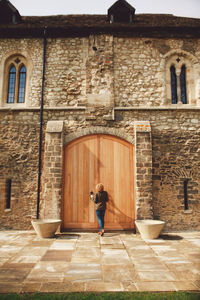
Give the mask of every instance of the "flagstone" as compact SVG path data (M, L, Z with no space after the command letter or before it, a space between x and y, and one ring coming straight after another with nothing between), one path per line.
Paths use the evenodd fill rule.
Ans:
M92 263L97 264L101 263L101 256L95 257L89 257L75 256L76 255L72 256L71 262L72 264L77 263L86 263L84 264Z
M60 241L56 241L54 242L53 242L49 249L56 250L74 250L76 245L76 242L70 242Z
M172 252L175 251L174 247L167 245L152 245L151 247L156 253L169 252L169 256L170 254L171 250Z
M125 246L122 244L117 243L113 244L101 244L101 249L125 249Z
M195 280L194 283L196 287L197 285L197 287L200 291L200 278L199 280Z
M176 291L176 287L174 283L175 282L158 281L154 281L156 282L136 282L135 284L138 291L152 291L156 292L171 291Z
M129 292L133 292L137 291L137 289L135 283L133 282L127 281L129 282L122 282L122 283L124 290L124 291Z
M99 281L97 282L87 282L86 285L86 291L89 292L102 292L102 291L106 292L110 291L111 292L119 292L124 291L124 289L123 284L122 284L119 282L109 282Z
M118 282L116 281L123 282L132 281L136 280L137 276L137 273L134 268L133 265L129 264L127 265L102 265L103 273L103 277L104 281L111 282L109 281Z
M11 259L8 257L4 258L0 257L0 267L8 261Z
M135 249L131 248L133 249L127 249L127 251L129 255L129 256L134 257L151 257L155 255L153 251L150 249L143 249L145 250L137 249L139 250Z
M13 263L9 261L10 262L6 262L3 266L3 268L10 269L26 269L30 268L30 269L34 268L35 264L33 263Z
M0 249L0 252L3 254L5 252L10 254L17 253L23 248L23 246L7 245L2 245Z
M12 283L13 282L18 283L22 283L26 278L30 272L31 270L31 268L21 268L17 269L9 268L2 268L1 266L0 271L0 283L4 282L8 282Z
M48 249L48 247L24 247L20 252L20 256L41 256L45 254L45 253Z
M178 271L174 269L174 270L170 272L173 274L174 278L176 278L177 281L181 279L183 281L195 281L199 279L200 278L200 274L199 270L182 271Z
M100 244L117 244L115 243L120 244L122 244L122 242L118 236L118 238L114 237L116 238L111 238L107 237L109 238L102 237L104 238L100 238Z
M99 239L99 238L98 234L91 233L87 234L89 233L81 233L79 239L77 240L82 241L80 240L84 241L82 240L87 241L91 241L95 240L98 241Z
M160 263L161 264L157 263L153 264L153 263L144 264L140 263L142 264L135 264L135 268L138 272L145 271L153 271L153 272L157 271L168 272L169 270L166 266Z
M100 247L100 243L99 240L95 240L89 241L78 240L76 246L79 247L86 248L95 247L99 248Z
M71 261L73 251L71 250L48 250L41 259L41 261L60 261L67 262Z
M17 283L13 283L8 281L9 282L3 283L0 282L0 293L20 293L22 287L21 284Z
M41 258L41 256L37 256L34 255L30 256L16 256L10 259L10 263L33 263L33 264L38 262Z
M63 281L64 274L69 268L69 264L64 262L60 263L61 262L39 262L39 263L35 265L35 266L30 273L27 278L26 281L31 281L35 282L39 281L44 282L52 281L55 282L59 282Z
M111 257L116 256L121 257L123 256L125 258L129 258L127 253L126 250L122 249L111 249L107 248L109 249L104 248L106 249L101 249L102 255L104 256Z
M52 239L51 241L41 240L33 240L35 241L30 241L27 245L27 247L48 247L52 245L53 243Z
M73 258L74 256L77 257L86 257L91 258L89 257L99 258L100 256L100 248L88 248L76 247L76 248L73 254Z
M150 256L152 257L138 257L134 259L132 258L133 263L135 266L140 265L154 264L158 264L163 263L158 259L160 258L154 257Z
M102 280L101 264L95 264L91 263L89 264L71 264L69 265L69 269L64 275L64 282L67 281L77 281L96 280Z
M67 281L65 282L48 282L42 283L40 290L40 292L45 293L52 293L56 291L57 293L76 292L84 292L85 290L85 283L83 282L71 282Z
M185 291L183 290L192 291L196 291L200 289L195 285L195 283L191 281L178 281L176 282L175 280L174 284L176 287L178 291Z
M141 281L157 281L155 282L160 281L174 281L175 279L175 277L169 272L155 271L157 272L147 271L141 271L143 272L138 272L139 277Z
M22 293L33 293L38 292L42 289L41 288L42 283L40 282L25 282L27 283L23 283L23 284L20 291Z

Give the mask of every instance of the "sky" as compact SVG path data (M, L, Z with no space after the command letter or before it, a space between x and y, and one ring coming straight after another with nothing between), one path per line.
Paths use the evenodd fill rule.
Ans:
M18 10L22 16L34 16L66 14L107 14L107 10L112 4L116 2L115 0L9 0ZM200 0L127 0L128 3L135 7L137 14L142 13L157 13L172 14L178 16L190 17L195 18L200 18Z

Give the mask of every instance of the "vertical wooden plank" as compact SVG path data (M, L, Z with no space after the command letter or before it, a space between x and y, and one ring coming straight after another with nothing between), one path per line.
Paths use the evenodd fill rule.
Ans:
M83 191L82 187L83 179L83 143L79 143L77 144L78 150L78 155L79 159L78 160L78 173L77 177L78 187L77 194L78 212L78 218L77 223L82 223L83 221Z
M84 223L88 223L89 213L89 185L90 167L90 162L89 164L90 156L90 139L88 139L84 141L83 158L83 180L82 184L83 194L83 221Z
M78 151L77 146L76 144L73 148L72 146L72 152L71 163L72 167L71 171L72 175L72 181L71 183L73 192L72 197L71 197L67 200L70 202L73 209L71 216L71 218L69 218L69 222L76 223L78 220L78 205L77 201L78 201L77 197L78 185L77 179L78 173ZM73 202L72 200L73 198Z
M97 143L97 137L96 135L94 136L89 140L90 155L89 158L89 183L88 194L91 190L92 191L95 193L95 187L96 183L98 180L98 161L97 154L98 156ZM92 224L93 225L95 225L96 221L95 210L95 206L93 201L91 200L89 200L89 217L88 222Z
M108 192L109 196L109 201L107 205L107 209L105 217L105 223L107 227L111 224L113 223L114 217L114 205L113 192L114 176L113 172L114 170L113 166L114 166L113 152L114 150L113 143L110 137L109 138L104 135L100 137L100 182L102 182L106 191Z
M114 223L118 225L119 227L119 222L120 210L119 203L120 193L121 189L123 189L122 183L120 180L120 160L119 145L115 140L114 143L114 180L115 178L114 187L114 196L115 202L114 219Z
M65 193L64 192L65 199L71 198L73 197L72 182L72 174L71 158L73 159L73 154L71 150L73 150L70 148L68 149L66 149L65 153L66 157L65 166L65 182L66 186ZM65 221L67 222L70 221L70 217L72 209L71 202L69 201L65 201L64 210ZM65 222L64 224L66 225Z

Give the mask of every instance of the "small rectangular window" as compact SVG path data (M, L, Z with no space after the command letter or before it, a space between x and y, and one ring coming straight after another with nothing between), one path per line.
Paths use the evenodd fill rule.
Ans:
M6 179L6 209L10 209L11 207L11 193L12 179L8 179L7 181Z
M189 209L188 202L188 179L184 180L184 202L185 210L188 210Z

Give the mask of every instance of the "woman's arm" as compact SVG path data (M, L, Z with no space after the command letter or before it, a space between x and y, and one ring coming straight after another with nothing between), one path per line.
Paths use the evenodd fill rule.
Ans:
M97 203L99 202L99 199L98 194L97 192L95 198L94 202Z
M105 196L105 201L108 202L109 201L108 194L105 190L106 195Z

